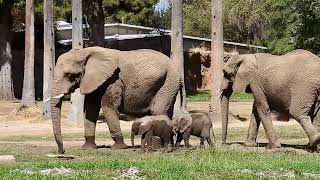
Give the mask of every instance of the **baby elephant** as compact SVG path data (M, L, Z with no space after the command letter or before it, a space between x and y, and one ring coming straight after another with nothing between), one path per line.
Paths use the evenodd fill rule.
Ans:
M163 147L167 148L169 144L173 144L173 130L172 132L173 127L171 119L167 116L163 115L159 115L157 116L146 116L139 119L135 121L132 125L131 133L131 137L132 147L134 147L134 136L137 135L141 135L141 150L145 150L145 144L147 143L148 150L153 150L152 143L152 136L156 136L160 137L161 141Z
M212 126L211 122L209 119L208 115L203 113L191 113L193 114L186 113L182 113L173 118L173 131L177 134L177 138L175 146L179 147L182 140L183 139L186 147L190 147L189 141L190 135L194 135L195 136L200 137L200 147L204 147L204 141L206 140L210 146L212 145L210 133Z

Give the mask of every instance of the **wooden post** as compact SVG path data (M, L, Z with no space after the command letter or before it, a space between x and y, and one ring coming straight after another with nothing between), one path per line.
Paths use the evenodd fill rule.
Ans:
M44 64L43 71L43 100L45 100L51 97L51 88L52 90L51 84L53 79L55 60L55 53L54 36L53 23L54 5L53 0L44 0L44 61L43 66ZM51 112L50 101L43 101L43 118L46 119L50 119L51 117Z
M174 107L174 112L180 111L185 109L186 107L186 94L184 80L184 67L183 46L183 16L182 9L183 1L181 0L172 0L172 22L171 29L172 27L171 38L171 57L172 59L176 64L180 72L183 86L182 89L182 93L181 91L178 93Z
M82 1L80 0L72 0L72 48L75 49L82 49L83 47L83 43L82 30L83 32L82 25ZM84 108L84 96L80 94L80 88L76 89L74 93L71 94L71 103L70 107L69 120L73 121L78 123L83 122L84 118L84 112L83 114Z
M26 10L25 8L26 13L25 20L26 20L25 37L25 58L24 73L23 90L22 99L21 103L22 107L27 107L34 106L35 104L35 98L34 77L34 26L34 0L26 0Z
M212 37L211 46L211 69L212 83L211 88L210 109L209 109L211 120L217 121L221 120L221 102L219 98L220 94L220 88L222 80L223 75L222 71L223 65L224 52L223 45L223 26L222 22L223 16L223 0L212 0L211 3L212 24L212 28L211 39Z

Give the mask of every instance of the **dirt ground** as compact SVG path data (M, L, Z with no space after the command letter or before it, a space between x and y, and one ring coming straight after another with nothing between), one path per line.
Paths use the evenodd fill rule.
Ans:
M14 115L15 109L19 104L17 103L6 103L2 102L0 109L0 137L3 138L21 136L52 136L52 126L50 120L42 120L41 118L39 109L31 110L26 113L28 115ZM252 102L230 102L230 120L229 127L234 128L248 128L252 107ZM63 135L70 134L81 134L76 140L72 140L67 142L65 146L80 146L83 142L83 124L67 121L69 106L68 102L64 102L62 109L62 129ZM17 142L13 141L0 141L0 143L12 143L29 144L41 146L56 146L55 142L51 140L46 141L46 140L30 140L26 141L21 141ZM192 102L188 104L188 109L192 111L199 111L208 112L209 102ZM294 119L288 122L284 122L274 121L274 127L294 125L300 126ZM109 136L107 125L101 121L102 122L97 123L97 133L105 133ZM120 121L122 130L125 133L130 132L131 126L133 121ZM221 127L221 122L215 121L213 123L214 132ZM101 144L112 145L112 139L108 139L102 142L96 141ZM199 143L198 139L192 139L191 143ZM129 139L125 139L126 144L130 144ZM40 103L39 107L41 107Z

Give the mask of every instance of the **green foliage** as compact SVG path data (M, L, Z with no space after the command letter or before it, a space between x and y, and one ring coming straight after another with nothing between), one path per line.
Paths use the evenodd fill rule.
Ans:
M319 55L320 55L320 5L320 1L318 0L300 0L296 2L296 10L299 14L300 21L299 22L297 29L296 37L297 41L296 43L298 48L306 49L311 51Z
M183 10L184 20L184 34L200 37L210 37L211 32L210 28L211 24L210 17L210 0L186 0L184 4Z
M154 17L154 5L159 1L157 0L103 0L103 6L105 17L106 22L120 22L124 21L125 23L138 25L149 26L153 26L151 25L155 22L152 22L152 18Z
M68 22L72 22L72 7L71 0L57 0L53 3L55 3L55 13L54 18L57 20L64 20Z
M282 54L300 48L309 50L316 54L320 54L320 0L267 0L263 1L259 0L224 0L224 39L230 41L267 46L270 51L274 54ZM184 12L185 18L184 29L186 34L190 35L210 38L211 19L210 10L210 0L186 0L184 7Z

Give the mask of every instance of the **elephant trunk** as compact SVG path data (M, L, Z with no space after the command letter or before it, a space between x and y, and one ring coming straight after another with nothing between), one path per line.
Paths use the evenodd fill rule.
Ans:
M51 101L51 114L52 118L53 132L56 142L58 146L58 152L61 154L65 153L64 152L62 136L61 129L61 113L62 97L58 98L52 98ZM57 96L59 94L56 88L53 88L52 91L53 96ZM54 85L53 87L55 87Z
M222 127L222 144L226 144L227 131L228 127L228 123L229 105L229 99L232 93L232 90L228 89L226 90L224 90L221 97L221 109Z
M134 131L131 131L131 138L132 148L134 148Z

